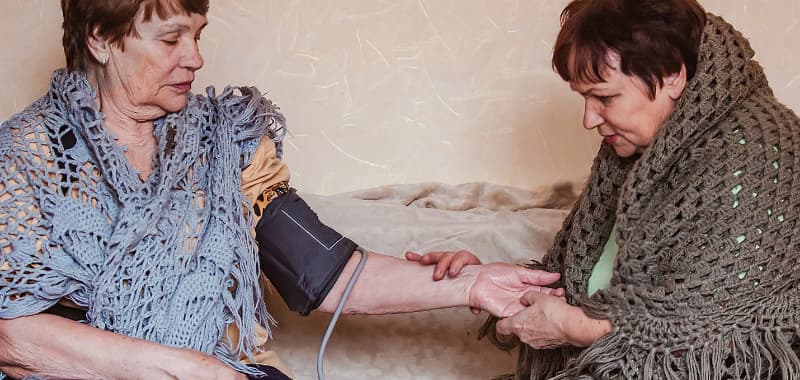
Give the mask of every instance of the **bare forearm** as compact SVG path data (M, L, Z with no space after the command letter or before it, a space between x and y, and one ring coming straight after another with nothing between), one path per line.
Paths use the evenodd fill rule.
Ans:
M161 350L161 346L145 341L105 331L54 315L46 314L40 314L31 316L0 321L0 368L6 374L20 378L34 373L49 378L87 379L105 378L130 379L141 378L143 373L156 374L147 370L151 365L145 355L154 354Z
M366 264L345 304L344 312L350 314L380 314L409 312L459 306L467 306L469 302L469 289L474 277L473 271L467 266L457 278L446 278L440 281L432 281L434 266L422 266L416 263L380 254L370 253ZM334 311L348 282L360 259L360 254L356 252L350 260L334 286L318 309L329 313Z

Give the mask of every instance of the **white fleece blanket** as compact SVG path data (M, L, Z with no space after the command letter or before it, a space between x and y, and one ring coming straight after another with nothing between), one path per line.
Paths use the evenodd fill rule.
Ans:
M419 252L466 249L475 253L484 262L502 262L523 263L543 255L566 214L565 210L575 198L574 186L563 185L537 192L479 183L451 186L433 183L407 185L394 185L333 196L302 195L324 222L370 250L400 257L408 250ZM343 316L336 327L326 353L325 370L327 380L351 379L486 379L513 370L515 355L498 350L486 340L477 341L477 332L487 315L473 316L466 307L409 314L378 316ZM279 355L294 372L297 379L316 379L315 363L318 347L331 315L316 312L306 318L288 311L278 296L273 294L269 307L279 324L268 347Z

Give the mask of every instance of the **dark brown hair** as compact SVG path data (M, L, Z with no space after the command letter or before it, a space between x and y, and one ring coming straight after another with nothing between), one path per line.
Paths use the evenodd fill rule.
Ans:
M107 38L109 42L124 48L123 39L128 36L139 37L134 25L136 16L141 9L143 13L143 21L149 21L155 13L160 19L166 19L180 13L188 15L194 13L205 15L209 7L209 0L61 0L64 33L62 41L65 53L68 69L85 71L90 63L97 61L88 48L87 40L95 28L100 36Z
M698 50L706 20L704 8L695 0L574 0L566 6L561 15L561 28L554 47L552 62L554 68L565 81L577 80L593 83L604 82L602 72L608 65L608 52L616 52L620 58L620 69L622 73L640 78L648 86L650 98L654 98L657 88L663 86L663 77L679 72L682 64L686 67L687 79L691 79L696 72Z

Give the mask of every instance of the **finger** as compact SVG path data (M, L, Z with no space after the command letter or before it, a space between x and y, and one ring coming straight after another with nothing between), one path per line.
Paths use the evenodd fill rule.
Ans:
M409 251L407 251L406 253L405 251L405 256L406 260L411 261L422 261L420 260L424 257L423 256L417 253Z
M541 288L539 291L535 290L526 292L520 299L520 303L526 306L530 306L534 304L539 299L542 294Z
M502 311L498 313L497 317L504 318L511 317L525 310L529 305L525 305L521 302L513 303L507 304Z
M453 258L447 274L451 277L457 276L461 271L465 265L468 265L469 259L462 256L457 255Z
M463 250L456 252L457 259L458 258L463 261L464 261L465 265L476 265L481 264L481 262L479 258L473 253L469 251Z
M453 258L453 255L442 255L436 265L433 278L437 281L443 279Z
M512 335L513 333L511 318L504 318L506 319L502 319L496 323L496 332L501 335Z
M560 297L565 297L566 293L564 288L556 288L552 294L552 295Z
M450 277L454 277L459 274L464 267L468 265L480 265L481 261L476 256L471 253L467 251L461 251L456 254L450 267L449 272Z
M564 295L564 289L562 288L557 288L541 287L540 292L540 293L558 297L560 297Z
M429 252L425 254L423 254L421 259L421 263L425 265L430 265L438 263L441 259L448 256L446 252Z
M470 309L471 313L475 315L479 315L480 314L482 310L480 308L470 307Z
M524 268L519 268L520 272L519 271L520 277L522 282L533 285L548 285L558 281L560 277L559 273L548 272L539 270L532 270Z

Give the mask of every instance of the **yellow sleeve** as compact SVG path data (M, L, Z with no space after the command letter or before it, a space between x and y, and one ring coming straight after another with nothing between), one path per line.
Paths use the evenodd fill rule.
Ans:
M288 168L277 156L275 143L266 135L261 140L255 152L251 164L242 171L242 189L250 203L254 206L256 217L260 217L262 211L272 199L288 191L289 172ZM283 361L278 357L274 351L265 349L255 354L255 363L269 365L277 368L293 379L292 373ZM262 347L267 341L268 332L261 326L256 326L257 339ZM229 324L228 333L233 342L238 341L239 331L235 324ZM246 363L250 363L243 355L240 359Z
M248 198L250 204L254 205L256 216L260 217L262 211L272 199L287 192L289 188L289 172L288 168L277 156L277 152L273 141L269 137L265 136L260 142L253 157L251 164L242 171L242 190Z

